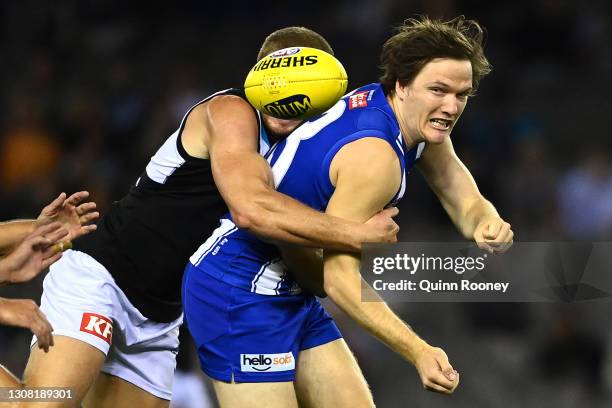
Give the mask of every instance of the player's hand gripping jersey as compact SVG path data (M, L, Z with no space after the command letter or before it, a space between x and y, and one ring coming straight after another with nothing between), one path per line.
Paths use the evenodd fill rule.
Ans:
M317 210L324 211L334 190L329 177L330 164L339 150L346 144L365 137L375 137L387 140L398 156L403 174L401 186L391 204L399 200L404 195L406 176L413 167L424 146L423 142L407 152L397 122L380 84L370 84L356 90L344 97L325 113L306 122L287 138L273 146L265 156L271 165L277 190L292 197ZM228 213L221 221L221 225L205 243L190 258L190 263L203 272L231 285L264 295L295 294L300 293L300 289L291 277L281 258L278 249L273 245L264 242L249 232L237 229Z

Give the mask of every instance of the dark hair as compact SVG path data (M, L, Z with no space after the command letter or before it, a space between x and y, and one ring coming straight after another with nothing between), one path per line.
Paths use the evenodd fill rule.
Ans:
M472 66L472 94L474 94L481 79L491 71L491 67L483 51L485 31L475 20L466 20L464 16L460 16L450 21L432 20L424 16L420 17L408 19L397 29L397 33L386 41L383 47L381 55L381 67L383 71L380 81L387 95L394 93L397 80L403 86L411 83L425 65L436 58L447 58L470 61Z
M314 31L307 28L294 26L280 29L275 31L266 37L257 57L258 61L267 55L275 51L285 48L298 46L316 48L333 55L333 49L324 37Z

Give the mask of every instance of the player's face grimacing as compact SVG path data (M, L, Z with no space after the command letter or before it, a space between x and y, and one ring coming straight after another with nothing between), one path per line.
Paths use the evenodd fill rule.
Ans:
M283 119L279 119L266 114L262 114L262 119L272 143L276 142L284 138L290 134L303 121L297 120Z
M436 144L442 143L450 134L456 122L465 108L468 97L472 89L472 68L469 60L446 59L435 59L425 65L410 84L404 87L396 86L395 105L400 111L398 116L406 141L409 145L423 141Z

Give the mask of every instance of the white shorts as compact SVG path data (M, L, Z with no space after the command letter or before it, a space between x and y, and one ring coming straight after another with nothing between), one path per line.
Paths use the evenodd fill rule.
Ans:
M53 265L44 280L41 308L54 329L54 335L61 335L80 340L97 348L107 356L101 371L123 379L162 399L170 400L179 342L179 327L182 323L183 316L170 323L153 322L145 317L132 305L106 269L92 257L79 251L67 250L61 259ZM35 336L32 341L32 346L36 341Z

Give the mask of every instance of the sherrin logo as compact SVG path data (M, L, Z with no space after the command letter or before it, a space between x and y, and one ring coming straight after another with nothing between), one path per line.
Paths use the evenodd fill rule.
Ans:
M290 48L282 49L275 52L269 55L269 58L276 58L288 56L296 54L300 52L300 48L298 47L292 47Z
M263 71L269 69L300 67L308 66L312 65L317 64L318 60L318 55L309 55L303 56L276 56L274 57L270 56L263 59L252 68L252 71Z
M310 97L304 94L297 94L275 101L264 106L266 113L279 118L289 119L297 117L307 112L312 109L312 106Z
M273 372L295 370L295 360L291 351L286 353L270 354L240 354L241 372Z
M92 313L83 313L80 329L80 331L91 334L104 340L109 344L111 344L112 338L112 321L104 316Z

